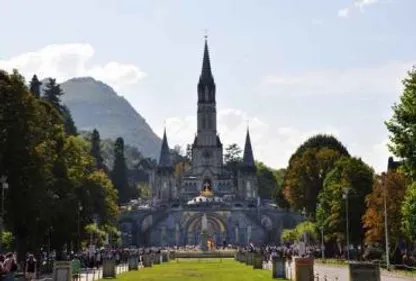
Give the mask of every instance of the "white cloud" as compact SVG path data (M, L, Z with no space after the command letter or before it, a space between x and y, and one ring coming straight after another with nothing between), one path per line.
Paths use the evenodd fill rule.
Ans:
M91 65L90 62L95 54L94 48L89 44L51 44L37 51L25 53L9 59L0 60L0 69L4 69L10 71L15 68L19 70L26 78L30 78L34 73L41 77L54 77L60 82L73 77L86 76L91 76L108 84L117 89L121 88L124 86L134 84L146 76L146 74L136 66L131 64L124 64L119 62L111 61L101 65Z
M272 85L277 88L278 92L285 93L305 95L346 94L362 95L365 94L377 94L396 93L401 90L402 85L401 80L416 62L416 61L409 61L401 62L393 61L380 65L376 65L368 67L340 69L332 69L318 70L286 76L284 75L270 75L264 78L264 83Z
M325 126L314 130L304 131L289 127L282 127L274 126L265 122L257 117L250 116L241 110L235 109L226 109L218 111L218 130L224 146L234 143L238 143L241 148L243 148L246 134L247 124L249 122L250 133L255 159L262 161L271 166L277 168L286 167L288 160L292 154L300 144L310 137L318 133L328 133L339 137L339 132L330 126ZM178 144L183 147L187 144L191 144L194 139L196 131L196 116L188 116L184 118L178 117L167 118L166 124L168 140L171 147ZM162 133L162 128L157 131Z
M353 2L352 6L338 10L338 16L341 17L345 18L349 16L352 11L357 9L363 12L365 7L368 6L373 5L379 2L379 0L358 0L354 2Z
M360 9L361 10L363 10L365 6L368 6L376 4L376 3L380 1L378 0L359 0L354 2L354 6Z
M348 17L350 10L349 8L343 8L345 9L340 9L338 12L338 16L341 17L346 18L344 17Z

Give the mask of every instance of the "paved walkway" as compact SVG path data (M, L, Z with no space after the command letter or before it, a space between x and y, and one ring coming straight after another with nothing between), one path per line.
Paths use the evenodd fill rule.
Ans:
M99 269L88 269L82 273L81 273L79 281L92 281L102 279L102 268L97 268ZM116 275L120 274L124 272L128 271L128 267L125 265L120 265L116 267Z
M315 264L314 269L315 274L319 274L323 281L323 276L326 275L329 281L337 280L334 278L338 277L338 281L349 281L349 276L348 267L344 266L329 265ZM400 281L415 280L414 277L410 277L402 276L398 274L386 271L383 270L381 276L381 281Z

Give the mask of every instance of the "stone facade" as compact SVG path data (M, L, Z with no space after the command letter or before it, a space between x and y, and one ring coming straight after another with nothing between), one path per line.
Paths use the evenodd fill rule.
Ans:
M126 237L125 244L150 245L156 246L177 245L198 245L201 241L201 219L204 215L207 219L207 234L209 239L215 243L246 244L250 241L257 243L278 242L282 228L294 227L301 217L295 214L289 213L267 204L263 204L258 197L258 188L255 165L249 131L247 130L242 164L237 171L229 171L224 167L223 158L223 146L217 131L216 96L216 87L212 73L207 43L205 42L202 70L197 89L198 98L197 115L197 131L192 147L192 154L191 165L178 180L175 175L167 138L166 130L163 135L162 147L158 165L150 175L153 201L149 206L124 214L121 223L121 228Z

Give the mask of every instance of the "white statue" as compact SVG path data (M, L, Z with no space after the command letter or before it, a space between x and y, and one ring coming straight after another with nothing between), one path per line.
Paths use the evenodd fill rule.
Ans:
M206 215L205 213L202 217L201 224L202 231L206 231L208 227L208 224Z

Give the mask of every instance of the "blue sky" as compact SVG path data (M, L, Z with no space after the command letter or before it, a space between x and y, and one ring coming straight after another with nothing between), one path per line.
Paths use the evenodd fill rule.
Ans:
M0 0L3 39L0 45L0 67L8 69L16 67L29 77L35 72L42 76L55 76L61 81L74 76L92 76L107 83L128 99L160 136L166 121L170 145L191 143L195 130L196 98L196 85L201 66L204 33L207 29L212 65L217 87L217 102L220 134L225 144L236 142L242 145L247 122L251 127L255 157L273 167L286 167L288 159L298 145L315 133L333 133L347 146L352 154L361 157L378 171L386 169L388 153L386 148L387 132L383 123L391 114L390 106L398 99L401 88L400 81L416 60L416 37L412 35L416 20L412 12L416 10L416 0L333 0L195 1L84 0L60 1Z

